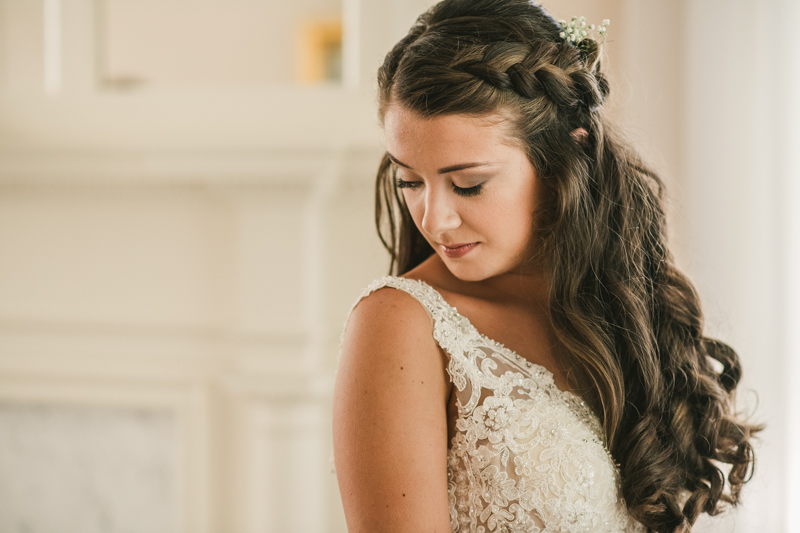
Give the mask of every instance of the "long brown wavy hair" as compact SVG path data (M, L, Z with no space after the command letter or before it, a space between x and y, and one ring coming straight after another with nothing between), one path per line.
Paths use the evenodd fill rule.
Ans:
M549 315L554 329L569 355L565 367L603 423L607 444L620 469L622 495L632 516L653 532L689 531L700 513L718 514L723 502L738 504L742 485L751 477L754 460L751 436L760 429L736 417L733 394L742 374L739 359L732 347L703 335L703 319L698 296L690 281L676 267L666 245L663 181L612 131L602 111L610 87L600 67L600 46L589 37L576 45L560 38L561 27L544 9L526 0L444 0L423 14L387 56L378 74L381 118L389 105L400 105L425 117L462 113L475 116L504 113L543 184L545 199L536 223L536 253L547 269ZM394 182L394 167L385 155L378 172L376 190L376 222L381 239L391 255L390 273L404 274L434 253L417 228ZM582 140L570 135L580 127L588 134Z

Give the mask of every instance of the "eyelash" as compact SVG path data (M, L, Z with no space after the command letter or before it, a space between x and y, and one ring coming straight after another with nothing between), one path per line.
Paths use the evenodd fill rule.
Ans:
M482 183L475 186L467 188L461 188L453 185L454 192L460 196L467 197L477 196L482 190L483 185ZM417 188L418 182L412 182L406 181L396 178L395 181L395 186L400 189L404 188L413 189Z

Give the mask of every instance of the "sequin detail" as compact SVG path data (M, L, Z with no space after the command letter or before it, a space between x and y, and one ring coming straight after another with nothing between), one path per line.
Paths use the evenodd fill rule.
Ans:
M457 409L456 431L449 444L447 461L448 491L451 532L488 533L513 532L546 533L631 532L644 530L628 514L619 492L619 473L603 441L600 421L578 395L556 388L551 371L525 359L501 344L479 333L469 321L443 299L440 293L422 281L387 276L370 284L355 303L375 290L386 287L403 290L421 303L433 319L433 336L448 356L447 372L455 388Z

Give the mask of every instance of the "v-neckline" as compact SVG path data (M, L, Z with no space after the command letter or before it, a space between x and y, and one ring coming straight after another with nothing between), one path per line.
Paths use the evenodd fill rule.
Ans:
M409 278L395 277L401 280L416 282L430 290L444 307L463 319L471 330L483 341L505 358L523 369L527 369L528 377L534 378L532 371L534 370L542 372L555 390L562 394L568 395L583 402L582 398L572 391L561 389L555 382L555 377L552 371L539 363L535 363L527 359L503 344L480 332L473 324L469 318L460 313L456 307L448 303L447 301L439 291L423 280Z
M573 409L574 413L586 420L590 427L595 426L592 430L600 440L606 453L618 471L618 467L605 443L605 439L603 435L603 425L598 416L589 406L580 395L570 390L563 390L556 385L553 373L543 365L529 361L510 348L480 332L467 317L458 312L457 308L449 304L438 290L424 281L396 276L387 276L387 278L419 284L422 289L428 291L446 311L449 311L462 319L471 331L475 333L477 337L497 354L503 357L507 362L516 366L525 375L547 389L551 395L558 397ZM535 371L542 372L539 376L534 375ZM544 376L545 382L541 381Z

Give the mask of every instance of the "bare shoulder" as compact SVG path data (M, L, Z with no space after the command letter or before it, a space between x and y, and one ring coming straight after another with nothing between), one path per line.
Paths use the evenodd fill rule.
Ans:
M404 377L416 375L421 381L425 375L431 385L436 379L446 386L447 382L445 372L446 358L433 337L433 321L425 307L412 296L404 291L384 286L361 299L350 314L342 340L339 371L347 372L351 365L357 365L359 374L368 374L372 378L378 378L377 371L390 373L386 378L405 371Z
M333 398L333 436L336 471L349 532L384 531L394 533L424 531L449 531L449 516L447 495L447 419L446 406L449 393L444 356L433 337L432 321L421 303L405 291L382 287L360 300L352 311L344 333Z
M351 313L346 326L345 339L354 335L360 336L365 334L369 337L399 334L403 333L416 335L426 332L432 333L433 323L428 313L422 304L405 291L389 287L384 287L372 292L357 303Z

